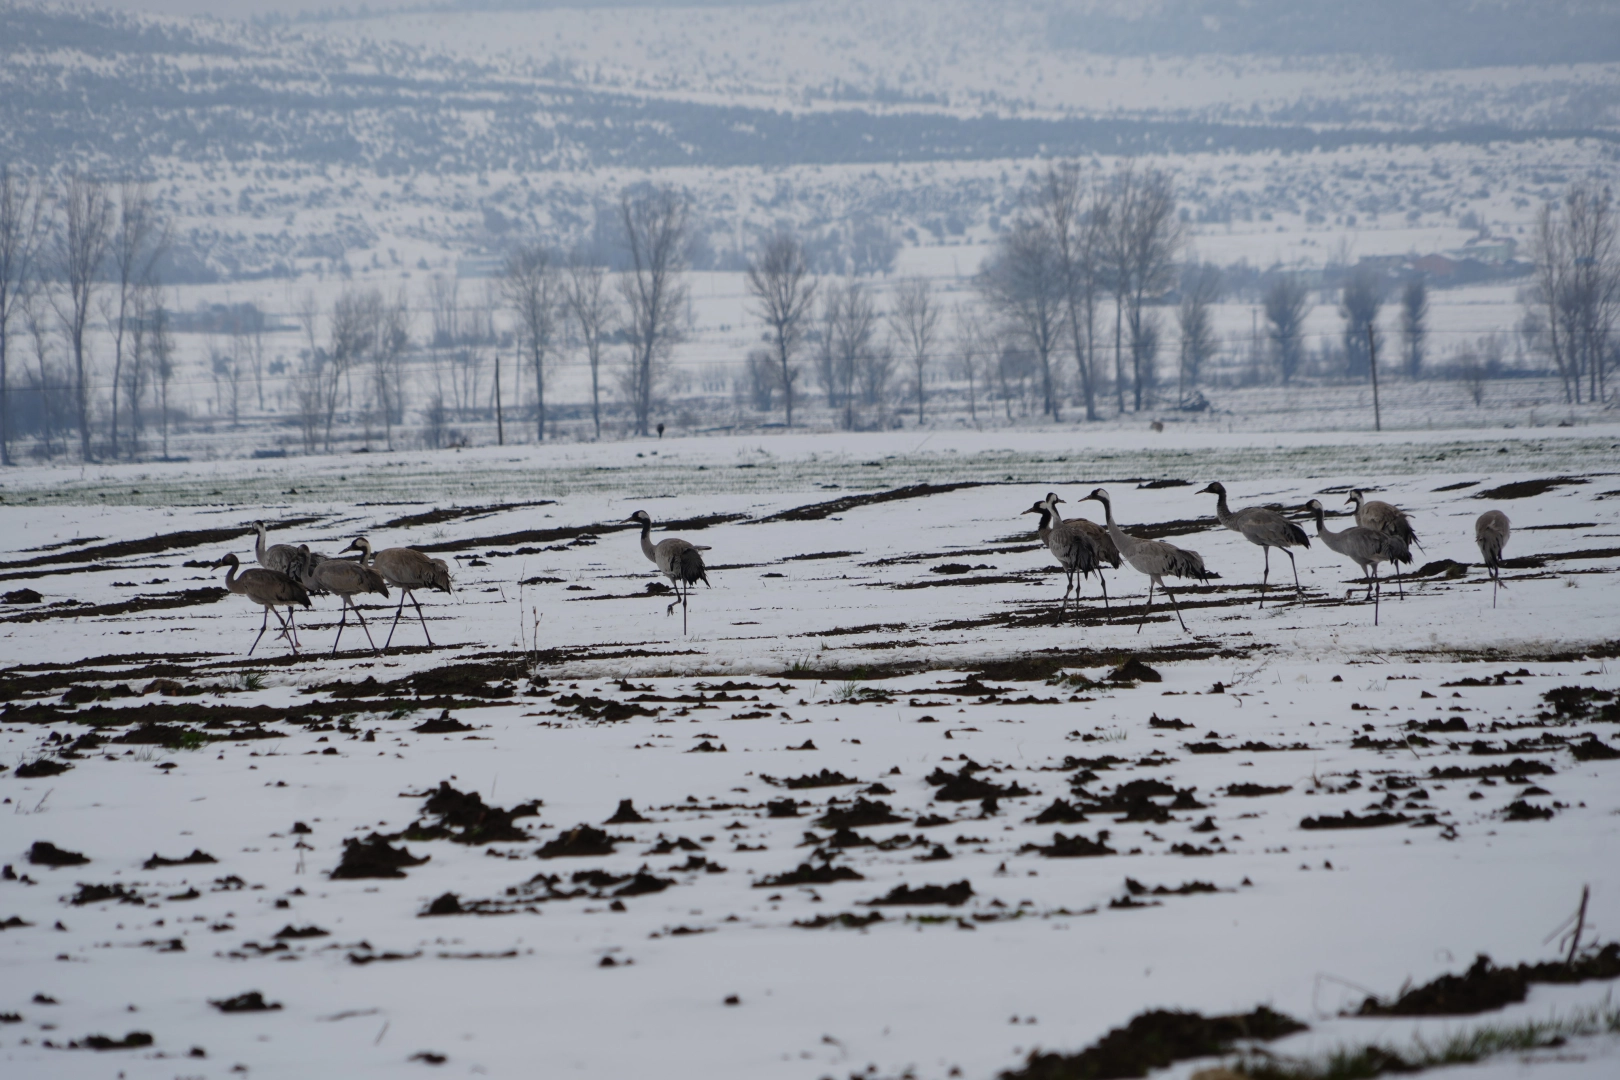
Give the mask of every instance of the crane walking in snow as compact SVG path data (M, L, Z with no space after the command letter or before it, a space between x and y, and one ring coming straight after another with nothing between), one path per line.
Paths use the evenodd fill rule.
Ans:
M247 597L265 608L260 630L248 652L249 657L266 631L269 616L274 612L281 627L281 636L285 637L293 653L297 656L296 627L292 621L295 606L300 605L306 608L311 606L308 593L298 582L280 572L262 568L252 568L238 574L239 559L231 552L212 564L211 568L229 567L226 582L227 590ZM281 606L288 607L288 616L286 621L276 609Z
M1216 514L1221 525L1244 536L1248 541L1262 547L1265 559L1260 604L1262 608L1269 579L1269 550L1275 546L1289 557L1296 583L1296 594L1302 591L1297 573L1297 564L1289 548L1293 546L1310 547L1309 539L1304 530L1278 512L1262 507L1250 507L1233 512L1228 509L1226 488L1220 482L1213 482L1198 493L1217 495Z
M711 547L695 545L679 538L667 538L654 545L650 538L651 518L644 510L638 510L623 522L641 524L641 547L643 552L674 585L677 597L665 611L668 616L678 604L683 611L683 633L687 633L687 602L692 586L701 580L706 586L710 586L701 554Z
M1359 525L1339 531L1328 530L1324 521L1324 509L1319 500L1313 498L1305 505L1315 518L1318 536L1327 547L1356 563L1367 581L1368 596L1375 604L1375 627L1379 620L1379 598L1381 591L1378 575L1378 565L1384 561L1395 565L1412 562L1410 552L1405 542L1398 536Z
M380 654L359 609L353 602L353 596L368 593L380 594L385 598L389 596L387 585L378 573L356 561L345 559L326 559L313 567L312 575L322 590L340 595L343 605L340 622L331 655L336 655L348 610L353 609L375 653Z
M399 547L386 549L373 553L369 539L362 536L353 541L345 551L356 550L361 552L360 563L378 573L386 583L401 590L400 602L384 648L389 647L393 633L401 616L405 600L409 598L417 612L429 645L433 646L420 605L414 596L414 590L422 588L451 593L451 583L448 565L444 560L434 559L414 549Z
M1497 602L1497 591L1501 586L1500 580L1501 556L1511 533L1510 521L1504 513L1498 510L1490 510L1480 515L1476 522L1475 529L1476 542L1493 583L1493 610Z
M1044 501L1036 503L1023 514L1034 513L1042 516L1036 532L1066 574L1066 588L1060 613L1066 608L1072 590L1078 612L1079 586L1077 575L1084 577L1095 571L1098 575L1106 610L1109 606L1103 567L1105 563L1117 568L1122 564L1119 551L1105 529L1084 518L1063 519L1055 507L1064 500L1050 492Z
M1207 581L1209 576L1202 559L1196 552L1179 548L1166 542L1141 539L1122 532L1113 520L1110 497L1104 489L1098 487L1080 501L1099 501L1104 507L1108 534L1125 562L1136 570L1149 576L1150 586L1147 601L1137 628L1139 634L1151 605L1154 586L1163 590L1170 599L1183 630L1187 630L1174 595L1161 579L1166 575Z

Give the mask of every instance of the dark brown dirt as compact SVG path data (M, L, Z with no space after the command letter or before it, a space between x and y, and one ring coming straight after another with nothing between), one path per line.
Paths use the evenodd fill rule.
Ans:
M1054 834L1053 842L1049 845L1025 844L1019 850L1020 854L1034 852L1050 858L1092 857L1116 854L1115 850L1109 847L1102 841L1106 839L1107 831L1099 833L1099 841L1093 841L1081 835L1066 836L1060 832Z
M660 892L676 884L676 880L656 877L643 871L638 871L629 882L615 890L612 895L616 897L630 897Z
M1088 820L1083 810L1062 799L1055 799L1051 805L1028 821L1037 824L1070 824L1083 823Z
M194 530L155 535L144 539L123 541L7 562L0 562L0 570L68 563L103 563L111 559L150 554L171 550L196 548L224 544L239 538L256 535L254 528L250 525L204 530ZM321 519L316 517L286 519L278 524L285 528L311 524Z
M626 841L630 838L612 836L602 830L586 824L580 824L573 829L559 835L536 851L536 856L540 858L603 856L613 854L615 843Z
M152 1046L155 1040L149 1032L131 1031L122 1040L115 1040L107 1036L99 1034L88 1035L84 1040L69 1043L69 1048L74 1049L82 1048L100 1051L127 1049L137 1049Z
M847 496L824 502L802 506L757 519L753 523L819 520L860 507L901 500L931 496L968 488L987 486L982 482L969 481L945 484L921 484L866 494Z
M1291 785L1275 786L1268 786L1250 783L1241 783L1228 786L1226 790L1227 796L1242 797L1255 797L1285 793L1291 789Z
M483 537L416 545L414 549L430 554L523 544L549 544L567 540L577 541L586 538L593 540L601 534L626 530L633 527L620 524L601 524L522 531ZM708 527L742 520L747 515L737 514L718 514L702 517L658 523L659 530L697 531ZM532 554L537 552L520 552L511 554Z
M28 856L28 861L31 865L55 867L83 865L89 863L90 859L81 853L61 849L47 841L37 841L32 844Z
M1523 1001L1531 983L1569 984L1593 980L1612 980L1620 978L1620 943L1610 943L1577 958L1573 963L1553 962L1504 968L1497 967L1482 953L1464 975L1444 975L1422 986L1405 992L1392 1001L1386 1002L1373 998L1366 999L1357 1011L1357 1015L1399 1016L1470 1015L1492 1010Z
M538 816L541 803L537 800L506 809L486 805L478 794L461 792L442 780L439 787L428 796L423 806L424 817L400 834L405 840L418 841L445 839L468 845L482 845L497 842L526 842L532 838L513 822L518 818Z
M145 900L121 883L108 885L104 884L89 884L79 883L77 892L68 902L76 907L113 900L138 906L144 906Z
M1263 1006L1248 1014L1207 1018L1195 1012L1150 1011L1136 1016L1125 1027L1113 1029L1099 1041L1074 1054L1033 1051L1022 1068L1002 1072L997 1080L1119 1080L1146 1076L1149 1071L1183 1060L1227 1053L1239 1040L1272 1040L1307 1029L1305 1025Z
M963 880L950 885L925 885L914 888L905 884L897 886L883 897L864 902L869 906L945 905L958 906L964 903L974 895L970 882Z
M64 607L52 606L0 619L0 623L25 623L57 618L97 617L130 614L138 612L198 606L215 603L229 595L225 589L217 587L203 587L150 596L139 596L123 602L99 605L76 604Z
M1563 686L1542 693L1542 699L1553 709L1551 713L1544 712L1539 715L1544 719L1555 719L1566 722L1585 720L1620 722L1620 692L1589 687Z
M215 864L219 860L199 849L194 849L189 855L176 859L166 858L155 853L143 863L142 868L146 870L152 870L167 867L190 865Z
M1514 758L1511 762L1467 768L1459 766L1431 767L1428 774L1430 778L1451 780L1496 777L1521 778L1536 775L1555 775L1556 770L1542 761Z
M1591 761L1620 759L1620 751L1602 741L1594 734L1588 734L1587 739L1583 742L1572 744L1569 748L1576 759L1583 762Z
M1317 817L1305 817L1300 824L1300 828L1308 830L1319 830L1366 828L1382 827L1412 821L1407 815L1377 811L1360 817L1352 811L1345 811L1341 816L1325 815Z
M949 774L938 768L926 778L928 782L939 786L933 797L938 801L974 801L986 799L1027 797L1033 793L1015 782L1010 785L1002 785L981 779L971 774L977 770L970 762L955 774Z
M1520 821L1551 820L1555 815L1556 811L1549 807L1540 807L1529 803L1521 798L1510 803L1503 810L1504 819L1510 821Z
M774 800L766 803L767 817L778 818L795 817L799 816L799 804L795 799L787 798L788 799Z
M896 815L886 803L858 797L853 805L846 807L832 806L820 817L815 820L815 824L828 828L859 828L905 821L903 817Z
M863 876L850 867L824 863L818 866L807 862L801 864L793 871L765 877L754 883L754 888L779 887L802 885L822 885L845 881L856 881L865 880Z
M9 604L33 604L42 602L43 596L33 589L25 588L7 592L0 596L0 601Z
M282 1003L267 1003L260 991L249 991L229 998L216 1000L210 999L209 1004L223 1013L262 1012L282 1010Z
M395 518L383 524L382 529L401 529L442 523L463 518L501 512L523 508L530 508L556 504L554 500L543 500L465 507L444 508Z
M345 839L343 855L339 865L329 874L332 879L405 878L404 868L428 862L431 856L414 856L406 849L392 847L384 837L372 832L365 840Z
M448 709L444 709L439 717L429 719L411 729L413 732L425 734L448 734L475 730L473 726L464 723L451 717Z
M648 819L635 810L632 799L624 799L619 802L616 812L603 824L624 824L647 823Z
M848 929L862 929L874 923L884 921L884 917L879 911L862 914L846 913L834 915L819 915L807 920L795 920L792 925L801 928L817 929L832 926Z
M1577 477L1562 476L1558 477L1521 481L1501 485L1475 493L1471 498L1495 500L1511 500L1531 497L1542 494L1551 489L1562 486L1588 484L1590 479Z
M853 785L861 782L856 779L847 777L841 773L823 768L820 772L782 780L781 785L791 790L797 790L834 786ZM770 782L770 778L762 776L761 779Z
M73 767L69 764L45 758L41 758L18 766L13 775L20 779L42 778L58 775L67 771Z

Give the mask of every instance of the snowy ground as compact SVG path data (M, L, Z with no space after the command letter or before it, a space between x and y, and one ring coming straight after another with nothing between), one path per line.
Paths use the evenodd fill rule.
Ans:
M1371 436L1190 433L1122 449L1114 436L1064 432L964 434L921 446L917 434L688 440L385 456L12 472L0 503L0 590L37 589L39 603L1 605L0 859L25 879L1 881L0 944L0 1060L8 1077L361 1076L419 1072L425 1050L458 1075L993 1076L1036 1048L1076 1050L1148 1007L1244 1012L1263 1002L1313 1025L1281 1052L1446 1032L1603 1001L1606 984L1534 989L1525 1005L1484 1017L1394 1021L1337 1018L1364 996L1464 969L1479 951L1504 963L1551 958L1544 939L1591 885L1589 924L1607 941L1620 921L1620 765L1586 748L1616 744L1615 724L1547 692L1570 686L1616 691L1620 427ZM375 658L351 626L331 659L336 603L321 598L301 622L302 657L268 635L247 660L258 612L195 563L252 551L247 522L280 521L271 538L335 552L354 536L437 551L454 565L457 594L423 598L436 648L402 620L389 653ZM1214 478L1241 504L1341 503L1345 486L1365 484L1413 513L1431 571L1372 614L1345 563L1317 544L1298 554L1301 584L1256 607L1261 554L1211 519ZM1201 553L1219 580L1177 590L1190 633L1158 601L1138 634L1144 579L1127 569L1110 576L1111 612L1089 584L1079 618L1056 622L1062 579L1018 512L1054 489L1073 516L1096 484L1108 486L1122 521ZM621 518L640 507L712 551L686 636ZM497 808L542 803L483 846L424 837L424 800L442 781ZM1613 1076L1620 1043L1596 1038L1473 1075ZM392 844L427 860L398 878L332 880L347 838L410 833ZM1506 510L1516 527L1498 607L1477 562L1471 522L1489 506ZM536 857L584 823L620 838L612 855ZM961 904L867 906L894 890L969 882ZM859 810L858 798L885 804L896 820L837 833L826 812ZM1351 812L1404 818L1379 828L1304 830L1302 820ZM1127 878L1151 889L1205 881L1219 892L1152 896L1122 908ZM150 1032L150 1047L94 1053L70 1041ZM766 883L801 866L853 870L859 880ZM282 1009L226 1015L208 1004L249 990ZM36 840L89 858L58 869L28 863ZM1057 833L1105 845L1092 858L1047 857ZM122 886L128 898L72 904L82 885ZM866 929L794 924L881 912ZM42 757L73 768L44 778L13 775ZM1108 678L1134 656L1162 680ZM364 606L380 645L392 603ZM603 825L626 798L648 821ZM143 868L199 849L218 862ZM466 914L422 915L449 892ZM444 713L470 730L414 731ZM1052 821L1057 799L1083 810L1083 820ZM1515 801L1553 817L1509 820ZM881 503L857 497L928 483ZM827 769L829 786L788 786Z

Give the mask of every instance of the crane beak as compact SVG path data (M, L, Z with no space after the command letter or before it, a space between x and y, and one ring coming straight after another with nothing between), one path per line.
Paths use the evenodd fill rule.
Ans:
M639 523L637 519L632 516L627 518L620 522L621 524L626 523Z
M1031 507L1021 512L1021 515L1024 515L1042 512L1038 507Z
M1061 498L1056 498L1051 501L1055 504L1067 502Z

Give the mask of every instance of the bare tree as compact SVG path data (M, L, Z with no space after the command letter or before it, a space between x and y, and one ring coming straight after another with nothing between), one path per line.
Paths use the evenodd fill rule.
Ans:
M153 288L150 310L150 345L153 374L157 383L162 453L164 461L169 459L170 401L169 392L174 371L173 356L173 342L169 326L168 312L162 301L161 291Z
M1304 357L1303 325L1310 308L1309 291L1296 275L1284 274L1278 276L1266 290L1263 297L1263 310L1268 323L1267 332L1281 380L1286 385L1298 372Z
M33 347L41 412L41 442L44 455L48 458L52 455L52 439L56 406L53 390L56 379L50 354L51 336L46 307L53 306L41 290L31 290L22 295L21 313Z
M1183 275L1180 305L1177 312L1177 321L1180 334L1180 365L1178 399L1197 386L1203 365L1216 352L1218 339L1213 324L1212 307L1220 298L1222 287L1222 272L1210 263L1188 268Z
M1567 192L1560 208L1545 205L1538 216L1532 248L1536 269L1535 298L1547 307L1547 347L1565 385L1566 398L1577 403L1582 400L1582 379L1589 401L1606 399L1607 370L1616 360L1611 342L1620 312L1620 238L1612 192L1578 184Z
M1029 201L1030 209L1050 238L1061 277L1065 327L1073 353L1087 420L1096 420L1097 374L1095 360L1095 312L1104 287L1104 257L1113 215L1112 195L1105 186L1088 182L1076 163L1064 163L1050 166Z
M1168 174L1154 170L1138 173L1128 164L1116 178L1113 252L1116 290L1130 338L1134 408L1139 412L1143 406L1145 393L1152 388L1152 364L1158 341L1157 327L1150 327L1145 308L1149 300L1163 294L1174 283L1175 259L1185 237L1176 214L1174 184Z
M680 316L686 305L687 290L682 279L690 235L690 207L685 197L668 187L638 197L625 192L620 204L620 220L631 263L620 279L620 290L625 303L625 327L631 350L625 385L635 419L637 435L647 436L660 368L681 336Z
M1033 355L1040 374L1043 412L1057 421L1060 409L1052 357L1061 341L1064 330L1063 279L1051 233L1037 221L1020 219L998 239L979 276L978 287L1010 333Z
M787 427L791 428L793 419L794 387L800 370L791 362L804 338L817 286L809 271L802 243L792 234L780 232L768 239L757 257L749 262L746 278L748 291L759 305L756 313L768 327L770 347L777 365L778 382L783 394Z
M821 307L815 330L815 368L818 382L826 395L828 409L837 409L840 403L839 392L842 382L838 368L838 328L841 318L841 307L844 290L841 284L835 283L823 291Z
M605 341L617 318L617 307L606 289L606 268L598 258L589 257L581 250L570 255L564 287L564 302L586 353L591 375L592 413L596 439L601 440L600 380Z
M1404 285L1401 295L1400 327L1408 377L1415 381L1421 377L1427 337L1428 293L1423 280L1415 279Z
M145 420L143 408L143 401L150 375L150 354L151 306L160 291L156 283L144 283L133 292L128 313L130 345L123 375L124 389L130 421L129 432L129 458L138 457L141 451L140 442Z
M829 291L826 303L835 316L832 325L833 352L839 399L844 409L845 430L854 430L857 423L855 408L857 383L865 390L864 398L871 404L880 399L892 367L892 354L884 355L876 340L880 319L869 292L859 280L850 280L839 289Z
M9 354L8 349L13 319L22 309L35 285L36 262L43 234L44 202L43 191L31 178L18 173L6 164L0 166L0 465L11 465L10 446L12 438L11 418Z
M920 426L924 419L925 379L937 339L940 309L927 280L919 277L899 283L894 290L893 309L889 316L890 327L907 362L911 367L915 385L918 421Z
M90 437L90 384L86 337L99 273L109 248L110 207L104 185L80 174L70 178L63 202L63 220L55 235L55 270L65 286L65 293L53 294L53 304L70 348L73 371L74 400L82 461L94 460Z
M149 186L127 181L119 185L117 222L110 229L110 260L116 288L108 321L114 337L114 352L110 430L110 452L115 459L119 453L120 386L124 359L124 342L135 294L143 282L154 277L157 263L167 242L166 230L156 215Z
M318 378L319 406L324 432L324 449L331 452L333 426L343 390L345 378L363 355L367 344L367 321L365 297L354 289L345 289L334 302L328 333L328 346L318 362Z
M543 442L545 437L545 372L556 359L562 321L566 314L564 288L552 259L542 244L535 240L513 251L505 263L502 284L506 299L517 317L520 343L533 367L537 394L537 440Z
M294 315L303 331L305 342L299 367L293 379L294 402L306 453L313 453L317 447L324 413L325 355L318 342L319 306L313 291L306 291L294 306Z
M955 349L954 364L955 372L968 383L968 400L971 421L977 425L976 400L977 382L982 379L989 350L981 318L976 308L966 304L958 304L954 309L954 341Z
M403 361L409 345L409 315L408 298L403 290L391 300L386 298L377 289L361 296L361 318L363 322L363 353L370 363L372 389L376 410L383 422L386 448L392 450L392 426L403 421L405 384Z
M1377 317L1383 301L1382 284L1370 270L1360 269L1351 274L1343 287L1339 312L1344 321L1343 340L1346 362L1346 374L1353 378L1369 375L1371 359L1369 332L1377 339L1381 338L1376 327Z

